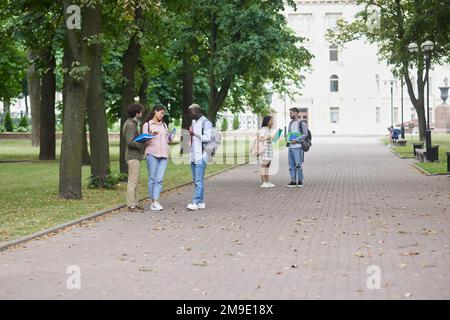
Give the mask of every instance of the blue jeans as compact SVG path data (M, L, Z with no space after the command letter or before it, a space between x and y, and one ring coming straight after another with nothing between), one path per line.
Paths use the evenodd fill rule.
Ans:
M191 164L192 175L194 183L195 189L194 195L191 203L196 204L205 203L204 198L204 179L206 167L207 165L205 161L194 163L193 161Z
M291 179L291 181L296 182L298 182L303 181L303 168L302 166L304 158L304 153L302 149L303 148L290 148L289 151L289 168ZM297 172L297 176L296 178L296 174Z
M150 154L148 154L147 157L148 179L148 188L149 196L151 200L159 200L160 196L163 186L163 181L165 173L168 163L168 158L157 158Z

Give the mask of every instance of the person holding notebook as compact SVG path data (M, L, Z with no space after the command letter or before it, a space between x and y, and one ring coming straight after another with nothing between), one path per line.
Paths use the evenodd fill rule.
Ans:
M265 116L263 119L262 125L259 133L258 140L264 142L264 150L261 155L261 176L262 184L259 186L262 188L272 188L276 186L269 182L269 171L272 159L273 159L273 141L278 133L273 133L273 116Z
M126 142L125 158L128 168L127 199L128 210L135 212L138 211L144 211L144 209L139 206L138 193L138 187L140 168L140 163L143 157L144 145L143 143L137 142L134 139L139 136L139 132L140 120L143 114L144 108L140 103L133 103L127 108L128 118L122 127L122 134Z
M167 125L163 121L166 112L163 106L157 105L148 114L143 125L143 133L151 135L155 137L145 143L145 154L147 162L148 174L148 191L151 202L151 211L162 211L163 208L159 201L161 192L163 187L163 182L168 163L169 149L169 144L173 138L173 134L169 133Z
M291 181L287 186L289 188L294 188L296 187L303 188L303 178L304 180L303 172L304 152L302 148L302 142L306 139L307 135L302 133L308 132L308 127L306 121L302 121L299 116L299 110L296 108L291 108L290 111L291 123L290 121L288 132L288 143L287 143L289 150L288 152L289 166Z

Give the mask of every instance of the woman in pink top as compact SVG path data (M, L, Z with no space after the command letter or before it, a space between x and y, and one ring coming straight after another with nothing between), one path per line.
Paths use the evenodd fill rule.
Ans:
M171 140L167 126L163 121L165 113L165 108L162 106L156 106L146 117L143 127L143 133L153 135L156 137L150 140L145 143L145 155L147 160L148 174L148 188L149 196L152 202L151 209L153 211L160 211L164 209L159 202L160 194L162 190L165 172L168 164L169 148L169 143Z

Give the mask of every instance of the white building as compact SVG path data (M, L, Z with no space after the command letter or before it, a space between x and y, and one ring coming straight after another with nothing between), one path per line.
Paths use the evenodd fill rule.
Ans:
M272 107L276 110L276 121L278 128L284 128L285 123L289 123L289 108L294 107L302 109L303 117L307 118L311 129L314 135L382 135L387 133L387 128L393 122L394 126L401 123L401 85L398 79L393 84L394 107L391 111L391 85L389 81L393 79L390 69L383 61L378 61L377 52L377 47L361 40L350 42L341 50L331 46L325 39L326 30L335 26L337 18L343 18L350 22L358 11L358 7L350 1L332 0L305 0L297 2L297 12L290 7L284 12L290 27L301 36L307 38L304 45L314 56L311 73L306 74L301 96L297 96L292 99L276 95L273 99ZM443 85L443 78L450 78L450 66L441 66L431 71L430 92L430 104L431 122L434 122L434 108L441 103L439 87ZM404 89L404 121L409 122L417 117L408 95L405 84Z

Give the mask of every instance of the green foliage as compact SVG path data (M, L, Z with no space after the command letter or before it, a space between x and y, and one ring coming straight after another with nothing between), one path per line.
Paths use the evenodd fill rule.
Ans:
M173 124L175 127L180 127L181 125L181 119L179 118L175 118Z
M233 119L233 125L232 123L233 130L238 130L240 126L239 116L237 115L235 115Z
M4 123L4 127L6 132L12 132L14 131L14 127L12 119L10 113L8 112L5 117Z
M124 174L121 174L119 171L115 170L110 171L106 176L102 184L100 177L91 175L89 178L88 187L90 189L98 189L102 188L110 190L116 189L118 186L120 182L124 181L127 179L124 180Z
M20 119L19 126L19 127L28 128L29 124L28 122L28 118L25 116L24 116Z
M15 132L17 132L24 133L29 132L29 128L20 126L16 129L15 128Z
M221 131L225 131L224 132L228 130L228 121L226 117L224 117L222 121L221 127Z

